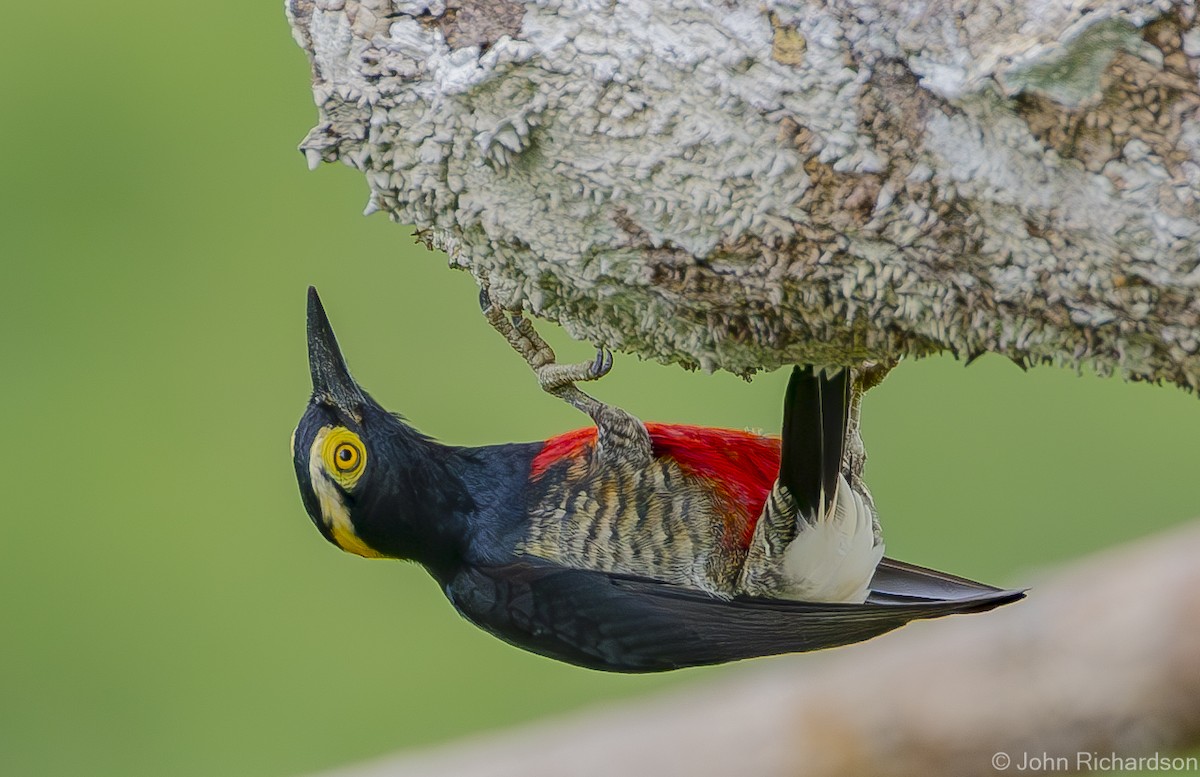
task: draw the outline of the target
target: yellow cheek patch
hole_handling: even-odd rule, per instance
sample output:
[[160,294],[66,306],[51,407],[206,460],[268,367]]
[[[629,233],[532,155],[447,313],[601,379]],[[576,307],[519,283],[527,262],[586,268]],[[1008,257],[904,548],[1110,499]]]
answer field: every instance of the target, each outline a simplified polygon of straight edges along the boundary
[[[318,499],[322,517],[336,544],[344,550],[368,558],[384,558],[385,556],[369,546],[357,535],[342,496],[330,479],[334,479],[345,488],[350,489],[361,476],[366,460],[365,448],[356,434],[343,428],[324,427],[318,432],[310,450],[309,467],[310,481]],[[356,444],[358,448],[358,459],[338,454],[347,444]],[[345,469],[339,469],[334,463],[341,463]]]
[[336,543],[345,551],[367,558],[385,558],[385,556],[367,545],[353,530],[348,521],[344,523],[335,521],[330,529]]

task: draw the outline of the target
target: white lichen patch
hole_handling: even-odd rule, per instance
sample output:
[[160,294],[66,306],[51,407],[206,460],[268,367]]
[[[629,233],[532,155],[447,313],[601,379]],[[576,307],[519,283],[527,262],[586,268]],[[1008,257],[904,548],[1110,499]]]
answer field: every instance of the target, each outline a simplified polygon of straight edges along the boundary
[[369,207],[410,225],[492,289],[493,299],[562,322],[574,336],[657,359],[743,373],[792,361],[838,363],[947,349],[966,356],[993,350],[1029,362],[1092,363],[1100,370],[1197,386],[1200,264],[1200,52],[1192,3],[1153,1],[858,0],[832,7],[806,2],[729,3],[694,0],[427,2],[292,0],[287,5],[297,41],[309,51],[320,120],[301,145],[311,163],[338,160],[364,171],[371,189]]

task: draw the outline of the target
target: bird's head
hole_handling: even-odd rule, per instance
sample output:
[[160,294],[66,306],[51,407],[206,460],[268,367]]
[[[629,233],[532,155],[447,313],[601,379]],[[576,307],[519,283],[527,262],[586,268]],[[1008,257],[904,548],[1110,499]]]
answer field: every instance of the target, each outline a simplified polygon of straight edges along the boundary
[[292,454],[302,499],[311,519],[326,539],[345,551],[371,558],[402,555],[403,512],[395,503],[398,480],[397,468],[404,464],[406,443],[419,435],[381,407],[351,377],[315,287],[308,291],[307,338],[313,394],[292,438]]

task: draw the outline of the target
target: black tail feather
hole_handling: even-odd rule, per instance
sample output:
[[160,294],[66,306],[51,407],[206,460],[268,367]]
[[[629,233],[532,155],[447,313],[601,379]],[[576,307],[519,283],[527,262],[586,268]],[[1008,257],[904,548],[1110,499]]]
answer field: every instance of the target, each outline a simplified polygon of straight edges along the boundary
[[841,469],[849,419],[850,391],[849,370],[843,369],[831,378],[810,366],[794,367],[785,395],[780,471],[779,478],[795,500],[803,515],[812,516],[823,514],[834,492]]

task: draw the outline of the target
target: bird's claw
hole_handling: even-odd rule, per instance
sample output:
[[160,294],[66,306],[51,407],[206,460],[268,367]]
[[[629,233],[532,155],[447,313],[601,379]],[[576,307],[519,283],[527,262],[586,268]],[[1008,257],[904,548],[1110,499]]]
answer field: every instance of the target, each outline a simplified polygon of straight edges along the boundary
[[613,362],[613,357],[612,352],[603,347],[598,347],[596,357],[594,361],[590,366],[588,372],[588,380],[595,380],[603,377],[611,370]]
[[506,311],[492,301],[488,289],[480,288],[479,303],[486,319],[510,344],[524,359],[537,375],[542,388],[551,393],[560,393],[565,390],[577,391],[573,384],[577,381],[592,381],[603,377],[611,370],[613,363],[613,353],[604,347],[598,347],[594,359],[586,362],[571,364],[559,364],[552,349],[538,334],[529,321],[518,311]]

